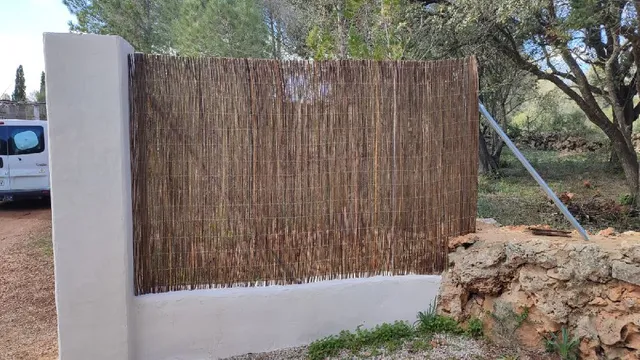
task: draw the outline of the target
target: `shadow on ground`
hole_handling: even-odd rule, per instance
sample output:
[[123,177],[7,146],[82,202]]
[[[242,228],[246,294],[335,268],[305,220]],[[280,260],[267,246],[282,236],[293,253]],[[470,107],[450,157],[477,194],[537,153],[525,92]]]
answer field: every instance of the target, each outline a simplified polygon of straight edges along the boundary
[[27,200],[5,201],[6,202],[0,201],[0,212],[12,212],[10,211],[21,212],[31,210],[39,210],[50,209],[51,205],[50,198],[44,199],[31,199]]

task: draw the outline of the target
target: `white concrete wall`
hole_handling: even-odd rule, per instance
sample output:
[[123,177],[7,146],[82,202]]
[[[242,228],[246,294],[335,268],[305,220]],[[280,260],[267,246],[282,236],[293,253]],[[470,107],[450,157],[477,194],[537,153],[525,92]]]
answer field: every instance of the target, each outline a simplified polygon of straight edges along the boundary
[[44,34],[47,102],[52,195],[53,235],[60,356],[61,360],[121,360],[132,359],[132,340],[135,334],[131,331],[129,309],[133,298],[131,188],[129,150],[128,65],[127,55],[134,50],[119,37],[88,35],[58,34]]
[[64,34],[44,34],[47,81],[47,95],[52,193],[53,231],[60,356],[62,360],[116,360],[213,359],[251,352],[259,352],[301,345],[342,330],[400,320],[413,321],[417,312],[426,309],[436,296],[440,282],[440,276],[408,276],[328,281],[311,284],[254,288],[184,291],[133,297],[131,182],[129,150],[128,55],[134,53],[131,47],[119,37]]
[[418,311],[425,311],[437,295],[440,283],[440,276],[407,276],[381,277],[328,281],[302,285],[186,291],[147,295],[136,297],[134,303],[137,334],[136,360],[167,360],[216,359],[240,354],[261,352],[307,344],[314,340],[346,330],[352,330],[361,325],[369,327],[385,322],[400,320],[414,321]]

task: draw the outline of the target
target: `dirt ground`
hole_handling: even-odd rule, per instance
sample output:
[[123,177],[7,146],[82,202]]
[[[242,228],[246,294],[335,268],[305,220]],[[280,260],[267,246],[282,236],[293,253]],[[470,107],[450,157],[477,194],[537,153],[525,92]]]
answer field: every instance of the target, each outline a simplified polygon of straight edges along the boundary
[[51,212],[47,204],[42,202],[0,204],[0,359],[57,359],[57,333],[52,249],[51,240]]

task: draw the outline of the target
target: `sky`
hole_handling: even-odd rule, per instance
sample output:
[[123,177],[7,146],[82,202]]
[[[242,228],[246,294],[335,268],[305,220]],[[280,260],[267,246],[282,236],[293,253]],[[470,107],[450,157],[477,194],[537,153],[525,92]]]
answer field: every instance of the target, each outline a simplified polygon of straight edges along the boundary
[[18,66],[23,64],[27,89],[27,95],[39,89],[40,75],[44,68],[44,61],[42,33],[47,32],[68,32],[68,22],[74,18],[68,11],[62,0],[0,0],[0,94],[5,93],[11,95],[14,88],[15,73]]

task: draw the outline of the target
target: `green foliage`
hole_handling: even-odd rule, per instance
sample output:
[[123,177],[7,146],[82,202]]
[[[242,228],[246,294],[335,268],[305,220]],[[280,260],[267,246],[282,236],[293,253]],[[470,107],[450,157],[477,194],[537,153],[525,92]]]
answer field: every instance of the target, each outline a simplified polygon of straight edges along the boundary
[[306,40],[306,45],[311,56],[315,59],[339,59],[344,58],[367,59],[385,59],[398,60],[405,57],[406,49],[412,38],[410,17],[419,8],[415,2],[407,0],[326,0],[319,2],[314,2],[306,8],[308,18],[311,24]]
[[46,89],[45,78],[45,74],[43,71],[41,74],[40,85],[40,87],[38,91],[36,91],[32,94],[33,98],[33,102],[34,101],[41,103],[45,103],[46,101]]
[[147,0],[143,1],[135,0],[63,0],[71,14],[75,15],[77,21],[68,23],[71,31],[86,33],[107,34],[120,35],[133,45],[136,50],[146,52],[167,52],[171,47],[171,26],[179,10],[181,2],[180,0]]
[[262,9],[259,5],[257,0],[210,0],[206,2],[199,0],[187,0],[182,3],[178,18],[173,24],[172,31],[174,38],[174,46],[180,55],[197,56],[202,55],[224,57],[243,57],[260,58],[269,57],[268,29],[263,17]]
[[133,45],[136,50],[144,52],[173,53],[190,56],[201,55],[233,57],[265,57],[270,55],[269,32],[264,14],[266,6],[262,0],[103,0],[62,0],[70,12],[76,16],[77,21],[69,24],[72,31],[102,34],[111,34],[120,35]]
[[312,343],[308,349],[308,357],[312,360],[319,360],[338,355],[341,350],[347,350],[356,353],[364,349],[374,349],[382,347],[386,347],[391,349],[398,348],[404,340],[414,337],[414,331],[411,325],[405,322],[396,322],[392,324],[383,324],[371,329],[364,329],[358,328],[355,332],[343,331],[338,336],[330,336]]
[[[633,111],[634,99],[638,94],[633,84],[640,79],[640,71],[633,63],[640,44],[632,39],[640,28],[636,12],[633,1],[555,0],[514,0],[502,1],[480,0],[458,0],[454,1],[440,1],[424,8],[425,14],[419,47],[421,51],[438,54],[444,51],[438,49],[469,49],[480,54],[493,53],[507,66],[513,66],[534,76],[540,80],[547,80],[565,96],[566,102],[575,106],[576,111],[567,111],[561,106],[562,113],[545,111],[538,112],[553,117],[540,123],[550,126],[551,131],[580,132],[585,130],[584,123],[588,121],[598,133],[605,134],[601,129],[607,129],[606,135],[612,140],[628,137],[627,126],[637,120],[638,112]],[[627,182],[631,193],[638,193],[637,178],[628,173]],[[634,151],[631,141],[627,141],[624,151],[632,155]],[[552,104],[560,98],[556,95],[545,100],[550,104],[541,103],[541,107]],[[636,161],[634,156],[626,156],[622,159],[630,166]],[[523,116],[524,123],[532,121],[534,117]],[[485,77],[484,70],[480,68],[481,78]],[[607,116],[609,108],[613,116]],[[609,52],[612,47],[618,50]],[[621,27],[626,31],[618,32]],[[608,36],[602,34],[618,34]]]
[[449,317],[436,314],[437,303],[432,303],[427,311],[418,313],[416,322],[414,324],[416,331],[420,334],[427,335],[437,333],[447,333],[460,335],[465,333],[464,329],[453,319]]
[[40,87],[37,99],[38,102],[46,102],[46,88],[45,73],[44,70],[41,74],[40,83]]
[[621,194],[618,200],[618,201],[620,205],[633,205],[635,202],[634,196],[630,194],[623,194],[622,196]]
[[466,331],[465,331],[468,336],[478,339],[483,337],[484,335],[484,326],[483,321],[477,318],[471,318],[468,322]]
[[330,32],[325,29],[323,29],[317,25],[314,25],[307,37],[307,45],[310,50],[311,55],[314,59],[319,60],[325,60],[333,58],[334,54],[336,51],[335,47],[334,40]]
[[25,79],[23,67],[24,66],[20,65],[19,66],[16,71],[15,81],[15,85],[14,90],[12,96],[12,101],[24,102],[27,100]]
[[558,354],[562,360],[578,360],[578,347],[580,343],[580,339],[577,337],[571,338],[567,329],[563,326],[560,337],[555,333],[551,333],[548,338],[545,339],[545,347],[547,350],[549,352]]
[[578,136],[585,137],[589,137],[596,131],[594,127],[588,125],[588,120],[584,113],[569,99],[560,91],[549,87],[548,82],[545,86],[540,88],[537,98],[521,109],[523,110],[515,115],[512,126],[518,128],[521,132],[534,133],[544,132]]
[[394,351],[411,339],[410,347],[415,350],[427,350],[431,348],[431,335],[438,333],[447,333],[457,335],[464,335],[480,339],[483,335],[483,325],[479,319],[471,319],[465,331],[454,319],[436,314],[436,302],[429,305],[428,311],[418,313],[416,322],[412,325],[405,322],[396,322],[392,324],[385,323],[372,329],[363,329],[359,327],[355,332],[343,331],[336,335],[327,337],[312,343],[308,349],[308,357],[312,360],[317,360],[338,355],[343,350],[356,354],[363,350],[377,353],[379,349],[384,348],[389,351]]

